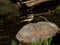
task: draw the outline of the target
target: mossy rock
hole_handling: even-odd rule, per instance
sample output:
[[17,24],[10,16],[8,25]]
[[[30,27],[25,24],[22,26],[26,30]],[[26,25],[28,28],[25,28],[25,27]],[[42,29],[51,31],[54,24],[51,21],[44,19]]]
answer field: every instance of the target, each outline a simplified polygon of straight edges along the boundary
[[8,14],[9,12],[9,15],[18,15],[18,10],[11,4],[0,3],[0,14],[2,14],[2,15],[6,13]]
[[6,3],[6,4],[10,3],[10,0],[1,0],[0,3]]

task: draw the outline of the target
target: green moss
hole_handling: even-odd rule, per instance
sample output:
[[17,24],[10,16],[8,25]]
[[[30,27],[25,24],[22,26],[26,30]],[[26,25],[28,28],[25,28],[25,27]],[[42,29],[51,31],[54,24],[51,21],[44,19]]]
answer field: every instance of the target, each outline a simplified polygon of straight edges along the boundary
[[42,42],[40,41],[39,43],[36,41],[29,44],[26,45],[39,45],[37,44],[42,45],[51,45],[51,43],[53,38],[51,37],[47,39],[46,39]]
[[11,40],[11,45],[17,45],[17,44],[15,40]]
[[6,3],[6,4],[10,3],[10,0],[1,0],[0,3]]
[[8,14],[9,13],[11,15],[18,15],[18,10],[14,8],[11,4],[0,3],[0,14],[4,14],[7,13]]
[[56,10],[60,10],[60,6],[59,4],[56,8]]
[[38,45],[38,42],[36,41],[34,42],[33,42],[29,44],[26,45]]

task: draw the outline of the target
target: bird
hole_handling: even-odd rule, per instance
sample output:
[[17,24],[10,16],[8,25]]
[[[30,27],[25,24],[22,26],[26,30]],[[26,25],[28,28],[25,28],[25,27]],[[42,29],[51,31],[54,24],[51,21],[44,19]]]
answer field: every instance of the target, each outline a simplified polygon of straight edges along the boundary
[[32,14],[28,16],[27,19],[20,21],[23,22],[29,22],[34,20],[34,15]]

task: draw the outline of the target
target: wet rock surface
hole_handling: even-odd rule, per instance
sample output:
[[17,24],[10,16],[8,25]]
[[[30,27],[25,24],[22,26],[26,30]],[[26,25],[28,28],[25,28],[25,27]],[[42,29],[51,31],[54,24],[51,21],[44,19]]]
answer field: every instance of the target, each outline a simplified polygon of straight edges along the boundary
[[19,30],[16,36],[16,37],[19,41],[23,41],[23,43],[30,43],[36,41],[40,42],[39,41],[39,40],[43,41],[43,40],[48,38],[51,37],[55,36],[56,34],[59,30],[59,28],[57,27],[58,26],[53,23],[49,22],[50,23],[44,22],[38,22],[36,23],[31,23],[26,25],[21,29]]

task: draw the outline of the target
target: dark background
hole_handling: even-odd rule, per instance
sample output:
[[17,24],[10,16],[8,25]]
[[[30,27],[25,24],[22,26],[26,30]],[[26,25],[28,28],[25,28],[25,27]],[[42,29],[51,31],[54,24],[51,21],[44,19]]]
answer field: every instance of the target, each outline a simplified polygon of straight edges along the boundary
[[[43,12],[48,12],[48,10],[54,10],[56,8],[56,6],[60,4],[59,0],[56,1],[54,0],[55,1],[45,2],[45,3],[42,3],[36,6],[34,6],[34,8],[33,9],[29,10],[29,12],[25,11],[31,8],[31,7],[28,7],[25,4],[21,4],[21,7],[19,7],[18,11],[20,12],[21,15],[20,16],[16,16],[16,17],[11,17],[10,21],[9,19],[6,19],[8,16],[11,16],[9,15],[8,14],[6,15],[5,13],[3,16],[0,15],[0,18],[2,18],[3,19],[3,23],[0,23],[0,35],[1,37],[4,37],[0,39],[0,45],[11,45],[11,40],[13,40],[13,39],[17,41],[15,38],[15,36],[20,29],[23,27],[24,25],[28,24],[28,22],[23,22],[22,24],[21,22],[18,24],[15,23],[15,21],[17,22],[19,22],[20,20],[23,20],[23,19],[19,18],[20,16],[27,16],[27,14],[29,14],[29,13],[34,13],[35,14],[35,13],[43,13]],[[58,27],[60,28],[60,11],[56,11],[56,12],[55,11],[53,15],[41,15],[45,17],[51,22],[55,23],[55,24],[57,24]],[[52,42],[53,44],[58,45],[58,44],[60,45],[60,32],[56,34],[56,36],[54,37]],[[12,3],[16,4],[19,0],[11,0]],[[33,24],[36,20],[32,21]],[[39,21],[42,21],[43,19],[40,20]],[[35,17],[37,19],[38,17]],[[38,11],[39,9],[40,11]],[[25,13],[23,14],[23,13]],[[58,12],[59,12],[59,13]],[[39,19],[40,19],[40,18]],[[15,21],[14,21],[15,20]]]

